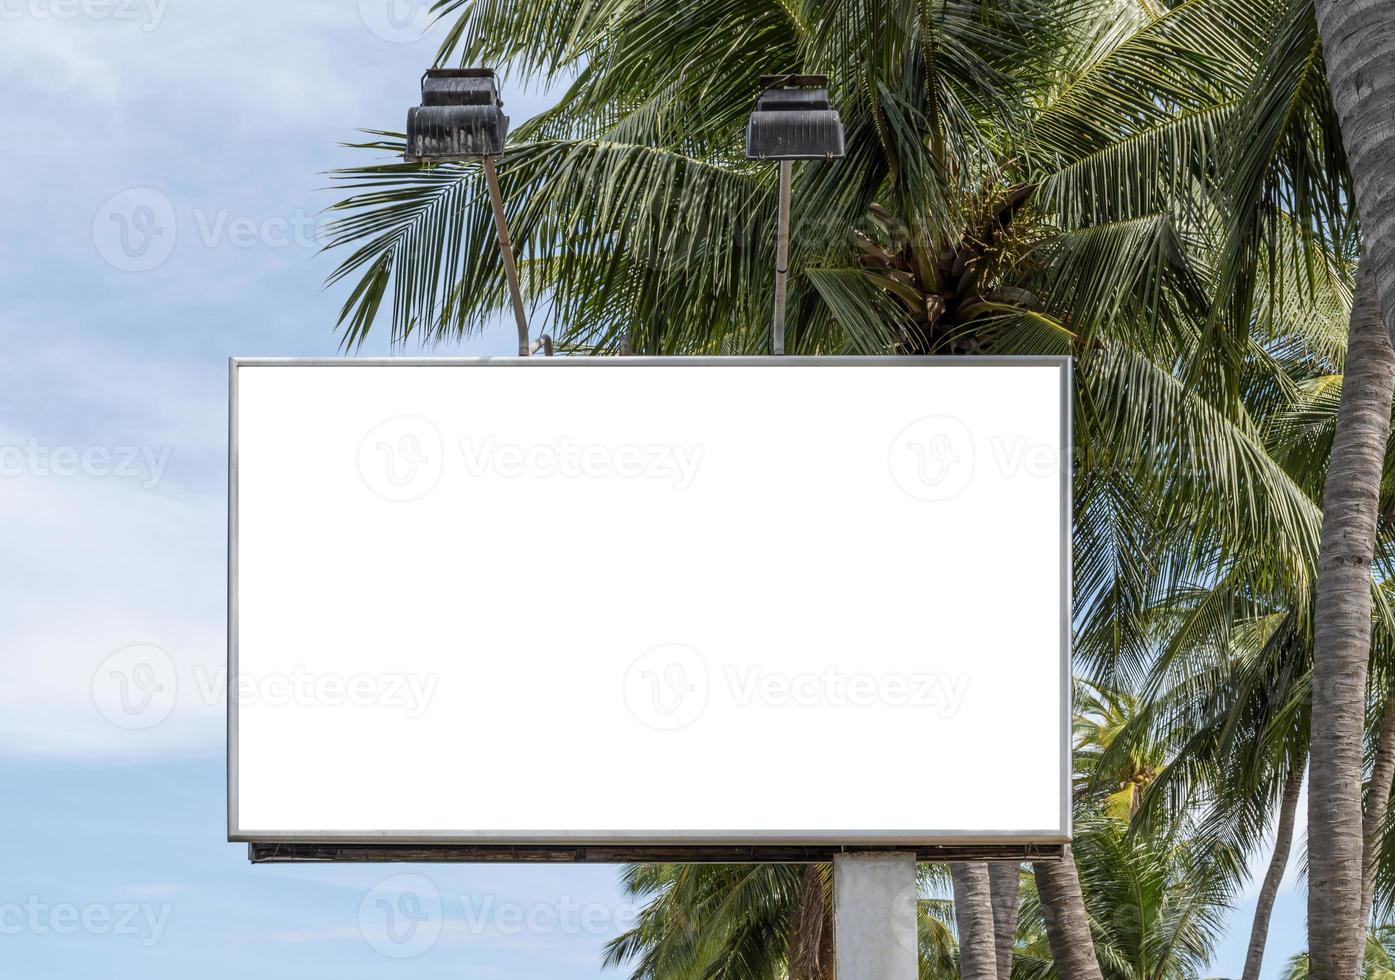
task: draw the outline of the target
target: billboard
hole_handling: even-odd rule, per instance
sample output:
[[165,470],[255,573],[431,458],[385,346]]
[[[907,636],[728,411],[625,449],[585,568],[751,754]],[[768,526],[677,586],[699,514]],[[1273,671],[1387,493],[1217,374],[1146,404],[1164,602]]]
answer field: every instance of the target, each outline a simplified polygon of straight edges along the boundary
[[1069,839],[1070,361],[1060,358],[566,358],[233,361],[230,423],[229,840],[399,846],[649,847],[1059,844]]

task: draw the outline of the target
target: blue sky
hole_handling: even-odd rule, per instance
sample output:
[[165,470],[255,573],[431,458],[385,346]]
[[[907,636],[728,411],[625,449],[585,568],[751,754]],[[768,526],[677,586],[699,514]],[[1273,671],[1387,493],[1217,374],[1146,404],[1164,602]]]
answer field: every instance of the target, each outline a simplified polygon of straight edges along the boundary
[[[6,148],[6,179],[0,182],[0,337],[0,513],[6,544],[0,570],[0,801],[0,976],[37,978],[138,977],[574,977],[600,974],[600,949],[632,916],[613,867],[251,867],[241,846],[224,842],[223,712],[215,690],[224,658],[226,358],[230,355],[324,355],[338,352],[333,325],[343,293],[320,286],[334,261],[317,253],[314,229],[327,202],[324,171],[362,158],[336,146],[362,127],[399,128],[438,36],[421,37],[425,4],[385,0],[0,0],[0,132]],[[113,725],[101,684],[105,664],[133,646],[166,652],[178,682],[167,716],[147,729]],[[1277,913],[1267,977],[1302,943],[1302,896],[1289,885]],[[469,342],[434,353],[511,354],[512,326],[501,324]],[[1217,971],[1238,975],[1251,906],[1244,902]],[[506,110],[518,121],[545,105],[545,95],[505,85]]]

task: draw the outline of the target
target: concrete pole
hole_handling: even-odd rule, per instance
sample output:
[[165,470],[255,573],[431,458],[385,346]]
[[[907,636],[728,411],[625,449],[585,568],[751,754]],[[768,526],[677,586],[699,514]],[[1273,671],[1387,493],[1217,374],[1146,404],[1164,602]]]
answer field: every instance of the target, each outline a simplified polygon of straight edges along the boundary
[[918,952],[916,859],[913,852],[854,852],[835,855],[833,864],[834,882],[834,938],[837,980],[918,980]]

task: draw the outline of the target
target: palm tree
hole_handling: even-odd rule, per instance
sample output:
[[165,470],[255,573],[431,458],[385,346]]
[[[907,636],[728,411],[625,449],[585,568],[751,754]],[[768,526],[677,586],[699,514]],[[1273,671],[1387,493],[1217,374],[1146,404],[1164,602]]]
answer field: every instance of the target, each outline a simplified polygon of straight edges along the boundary
[[[1301,0],[1274,6],[1273,31],[1237,118],[1225,174],[1232,220],[1229,238],[1237,311],[1247,310],[1245,285],[1261,253],[1272,270],[1311,256],[1311,246],[1355,236],[1353,200],[1369,233],[1352,312],[1341,401],[1323,495],[1324,518],[1317,568],[1314,613],[1311,746],[1312,770],[1309,798],[1309,923],[1317,973],[1333,977],[1355,977],[1371,888],[1376,817],[1384,812],[1389,795],[1388,782],[1373,795],[1363,827],[1363,745],[1367,668],[1371,650],[1371,563],[1375,553],[1379,501],[1395,374],[1387,327],[1395,326],[1395,269],[1386,235],[1395,219],[1392,203],[1375,189],[1395,157],[1395,138],[1370,120],[1381,118],[1380,100],[1395,98],[1395,77],[1370,73],[1374,53],[1388,49],[1392,6],[1387,2],[1341,3]],[[1296,222],[1304,246],[1281,256],[1265,246],[1278,219]]]
[[[1075,856],[1070,848],[1060,862],[1036,864],[1034,868],[1035,891],[1041,920],[1041,932],[1046,937],[1051,963],[1058,976],[1083,980],[1104,980]],[[1038,941],[1034,956],[1039,962],[1044,960]],[[1029,927],[1035,917],[1024,909],[1024,916]]]
[[1311,784],[1309,794],[1309,928],[1314,972],[1321,976],[1352,977],[1358,971],[1364,923],[1361,916],[1365,875],[1363,812],[1363,746],[1367,669],[1371,646],[1371,564],[1374,558],[1382,470],[1390,428],[1390,408],[1395,389],[1395,354],[1374,293],[1376,270],[1368,259],[1353,312],[1342,401],[1324,498],[1324,516],[1315,617]]
[[[1080,820],[1074,846],[1103,980],[1187,980],[1203,975],[1223,932],[1234,882],[1234,868],[1218,864],[1208,846],[1181,834],[1130,835],[1125,822],[1097,815]],[[1038,895],[1024,902],[1019,977],[1049,977],[1043,919],[1047,913]]]
[[950,865],[953,887],[955,919],[959,944],[960,973],[962,980],[997,980],[998,974],[996,925],[988,865],[981,863],[955,863]]
[[[1310,897],[1315,949],[1324,949],[1324,972],[1337,977],[1351,972],[1372,898],[1394,766],[1395,723],[1381,725],[1370,744],[1373,757],[1362,810],[1363,715],[1390,720],[1388,684],[1366,689],[1367,662],[1372,653],[1370,567],[1388,493],[1382,491],[1391,398],[1391,365],[1386,332],[1378,327],[1370,258],[1367,254],[1350,319],[1350,344],[1313,384],[1318,392],[1340,388],[1342,401],[1327,446],[1334,466],[1308,469],[1326,475],[1322,559],[1317,569],[1314,649],[1313,704],[1314,786],[1309,802],[1316,829],[1309,854],[1315,868],[1335,870],[1314,876]],[[1222,302],[1231,306],[1232,347],[1252,334],[1258,278],[1268,276],[1268,290],[1293,277],[1277,294],[1306,298],[1324,289],[1329,270],[1354,260],[1358,236],[1351,201],[1361,199],[1348,178],[1342,135],[1351,131],[1335,108],[1321,69],[1322,49],[1311,3],[1272,4],[1260,60],[1231,113],[1221,171],[1227,231],[1222,257]],[[1285,851],[1302,776],[1302,764],[1289,763],[1279,801],[1280,846]],[[1247,976],[1257,975],[1271,887],[1265,887],[1256,921]],[[1297,578],[1281,603],[1294,610],[1307,605]],[[1266,880],[1275,886],[1284,866],[1277,849]],[[1340,362],[1344,356],[1352,377],[1342,383]],[[1386,615],[1377,602],[1378,622]]]
[[[1162,743],[1169,760],[1135,796],[1133,823],[1143,833],[1151,824],[1198,814],[1198,836],[1234,853],[1256,856],[1268,825],[1275,829],[1275,845],[1258,898],[1244,974],[1246,980],[1258,976],[1275,894],[1287,867],[1306,756],[1311,682],[1311,601],[1292,609],[1265,605],[1264,596],[1230,594],[1227,575],[1213,589],[1169,597],[1161,614],[1171,625],[1160,633],[1168,638],[1139,711],[1098,713],[1112,721],[1084,744],[1100,744],[1093,782],[1102,786],[1101,793],[1132,783],[1129,773],[1155,771],[1152,763],[1136,761],[1143,746]],[[1391,902],[1389,829],[1380,801],[1389,797],[1391,757],[1390,711],[1381,716],[1373,706],[1367,739],[1371,773],[1365,817],[1373,872],[1383,872],[1383,907]],[[1387,678],[1392,629],[1388,603],[1380,602],[1376,628],[1377,663]],[[1329,431],[1335,427],[1330,408],[1314,413],[1304,425]],[[1106,795],[1104,808],[1117,817],[1129,809]],[[1390,553],[1390,528],[1382,532],[1382,556]],[[1373,685],[1373,700],[1387,692],[1388,683]],[[1372,873],[1369,888],[1373,895],[1377,883]]]
[[[1144,805],[1173,766],[1176,744],[1152,739],[1146,721],[1155,706],[1135,693],[1083,681],[1077,693],[1075,775],[1076,834],[1073,847],[1087,919],[1078,924],[1082,947],[1092,939],[1097,958],[1095,975],[1108,980],[1159,980],[1195,977],[1208,961],[1223,929],[1229,898],[1238,884],[1240,865],[1234,853],[1186,809],[1149,815]],[[1060,903],[1049,901],[1045,890],[1059,883],[1038,873],[1035,893],[1024,906],[1018,953],[1022,976],[1046,976],[1048,961],[1060,972],[1061,961],[1071,955],[1044,926]]]
[[[970,948],[996,929],[985,899],[987,887],[979,865],[920,866],[919,958],[921,979],[979,976],[1058,977],[1077,967],[1102,980],[1174,980],[1195,977],[1212,955],[1240,875],[1241,863],[1190,815],[1133,827],[1115,785],[1131,786],[1140,802],[1171,765],[1164,744],[1110,755],[1132,731],[1135,714],[1147,708],[1135,695],[1087,684],[1077,721],[1076,790],[1078,874],[1064,872],[1075,863],[1053,865],[1054,873],[1023,878],[1013,865],[994,866],[1012,871],[1025,897],[1019,925],[1012,928],[1008,969],[992,962],[992,943],[974,953]],[[828,866],[632,866],[624,876],[628,891],[645,902],[635,928],[609,944],[607,965],[631,967],[634,978],[719,977],[734,980],[824,977],[831,968],[831,898]],[[1076,907],[1046,894],[1051,888],[1082,888],[1078,933],[1047,925],[1058,909]],[[1116,757],[1134,760],[1130,768],[1112,768],[1107,761]],[[952,886],[955,901],[936,898]],[[1062,935],[1073,935],[1074,945],[1062,945]]]
[[[634,927],[607,945],[605,965],[630,968],[633,980],[666,980],[688,977],[710,980],[752,980],[781,977],[791,980],[830,980],[834,976],[831,939],[831,868],[827,865],[698,865],[636,865],[625,868],[623,884],[629,894],[644,903]],[[918,901],[919,969],[921,980],[950,980],[959,976],[950,902],[923,897]],[[922,893],[945,890],[946,876],[942,868],[920,867]]]
[[[1379,925],[1370,929],[1365,938],[1362,959],[1358,976],[1363,980],[1395,980],[1395,926]],[[1311,977],[1321,975],[1314,973],[1310,953],[1300,953],[1291,960],[1284,975],[1284,980],[1307,980]]]
[[[1390,336],[1395,327],[1395,201],[1383,189],[1395,161],[1395,133],[1387,123],[1395,96],[1395,75],[1385,69],[1395,37],[1395,5],[1386,0],[1319,0],[1301,4],[1300,23],[1311,26],[1304,62],[1311,65],[1320,50],[1326,64],[1332,111],[1323,114],[1339,123],[1321,134],[1330,156],[1345,151],[1352,173],[1352,197],[1367,233],[1359,287],[1351,318],[1346,379],[1326,487],[1315,613],[1311,788],[1309,795],[1309,929],[1315,972],[1324,977],[1354,978],[1359,970],[1372,863],[1369,826],[1363,827],[1363,734],[1371,615],[1370,578],[1377,528],[1377,514],[1395,374]],[[1312,187],[1311,171],[1291,172],[1293,194],[1301,201]],[[1345,168],[1328,168],[1328,174],[1345,174]]]
[[1119,792],[1104,798],[1105,814],[1132,822],[1135,832],[1146,836],[1153,827],[1194,820],[1197,849],[1214,848],[1227,860],[1231,855],[1258,856],[1270,825],[1276,830],[1274,846],[1257,901],[1243,979],[1255,980],[1259,977],[1274,900],[1288,864],[1306,754],[1310,645],[1296,628],[1300,617],[1281,611],[1228,620],[1238,604],[1222,576],[1220,587],[1174,598],[1166,616],[1173,628],[1147,692],[1114,728],[1114,741],[1102,746],[1092,781],[1104,792],[1123,784],[1133,806],[1123,806]]
[[[797,182],[789,319],[794,352],[1071,352],[1078,360],[1077,596],[1080,666],[1108,680],[1147,672],[1156,650],[1147,617],[1173,583],[1200,580],[1239,554],[1257,579],[1309,590],[1320,517],[1310,493],[1270,456],[1261,418],[1292,404],[1289,376],[1267,358],[1264,306],[1290,308],[1270,282],[1245,293],[1244,315],[1221,321],[1214,298],[1230,280],[1228,206],[1214,188],[1226,130],[1262,56],[1274,5],[1236,0],[1190,0],[1175,7],[1127,2],[921,0],[738,0],[700,5],[449,0],[440,7],[455,23],[441,56],[499,63],[544,79],[571,79],[558,107],[522,125],[501,172],[531,296],[550,310],[564,344],[605,353],[627,346],[644,354],[765,350],[773,245],[774,173],[741,159],[739,133],[761,73],[827,70],[848,128],[848,159],[802,167]],[[479,177],[471,167],[386,164],[350,169],[333,245],[353,249],[333,277],[355,281],[340,322],[350,347],[386,312],[396,341],[457,336],[476,328],[505,302]],[[1071,861],[1036,868],[1040,896],[1058,905],[1049,921],[1062,977],[1097,977],[1080,882]],[[400,154],[401,138],[382,132],[365,149]],[[1247,404],[1242,390],[1267,392]]]
[[1077,805],[1084,803],[1116,820],[1128,822],[1137,814],[1144,795],[1162,774],[1166,764],[1166,746],[1149,740],[1147,728],[1136,723],[1145,713],[1140,698],[1127,691],[1087,681],[1077,683],[1075,698],[1075,777]]
[[988,867],[993,915],[996,952],[996,973],[999,980],[1010,980],[1013,965],[1017,931],[1020,912],[1022,868],[1018,863],[992,862]]

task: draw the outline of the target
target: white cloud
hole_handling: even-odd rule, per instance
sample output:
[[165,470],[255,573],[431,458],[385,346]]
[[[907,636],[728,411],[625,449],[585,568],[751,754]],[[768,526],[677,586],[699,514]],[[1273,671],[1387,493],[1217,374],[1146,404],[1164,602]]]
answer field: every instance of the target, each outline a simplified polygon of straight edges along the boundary
[[[116,478],[4,477],[0,519],[7,528],[7,564],[0,576],[0,627],[8,683],[0,688],[0,745],[5,753],[134,756],[205,751],[216,746],[222,736],[222,706],[202,695],[195,678],[220,668],[223,660],[221,543],[215,534],[223,516],[218,501],[116,484]],[[178,698],[168,716],[150,728],[113,722],[107,700],[119,679],[98,673],[113,652],[138,645],[166,650],[173,668]],[[168,670],[151,675],[157,684],[167,683]],[[145,674],[133,678],[145,685]]]
[[[224,505],[220,477],[225,428],[221,393],[190,388],[188,368],[130,355],[102,343],[89,343],[55,330],[47,342],[30,342],[24,371],[12,362],[0,371],[5,398],[0,416],[0,524],[6,528],[6,561],[0,568],[0,657],[8,680],[0,689],[0,752],[5,754],[146,756],[211,750],[222,738],[222,707],[202,694],[193,680],[223,665]],[[118,680],[98,673],[112,653],[137,644],[168,652],[178,698],[158,725],[113,724],[102,703]],[[53,392],[66,393],[60,407],[53,404]],[[6,329],[0,335],[13,343],[17,335]]]
[[[199,219],[287,220],[317,213],[330,201],[322,171],[360,158],[337,147],[360,127],[398,126],[415,99],[420,70],[432,61],[442,28],[422,39],[385,38],[369,27],[381,4],[414,4],[411,0],[0,0],[0,131],[12,148],[0,197],[9,233],[0,240],[6,307],[0,315],[0,341],[12,355],[0,360],[0,469],[20,458],[0,479],[0,520],[5,528],[5,562],[0,567],[0,755],[142,757],[221,750],[224,723],[219,674],[224,660],[226,372],[228,354],[336,354],[337,297],[320,289],[334,258],[317,259],[314,244],[257,241],[252,248],[199,240]],[[120,271],[103,260],[92,231],[105,201],[131,187],[154,187],[169,198],[177,215],[178,241],[167,262],[148,272]],[[104,678],[136,695],[175,696],[166,716],[150,727],[113,725],[94,700],[94,683]],[[63,476],[30,461],[30,448],[78,455],[78,470]],[[117,474],[109,453],[131,446],[145,453],[134,476]],[[140,676],[112,680],[109,657],[134,645],[164,654],[122,654],[123,669],[138,668]],[[532,95],[509,107],[520,118],[546,101]],[[165,655],[175,677],[170,689],[145,667],[163,668]]]

